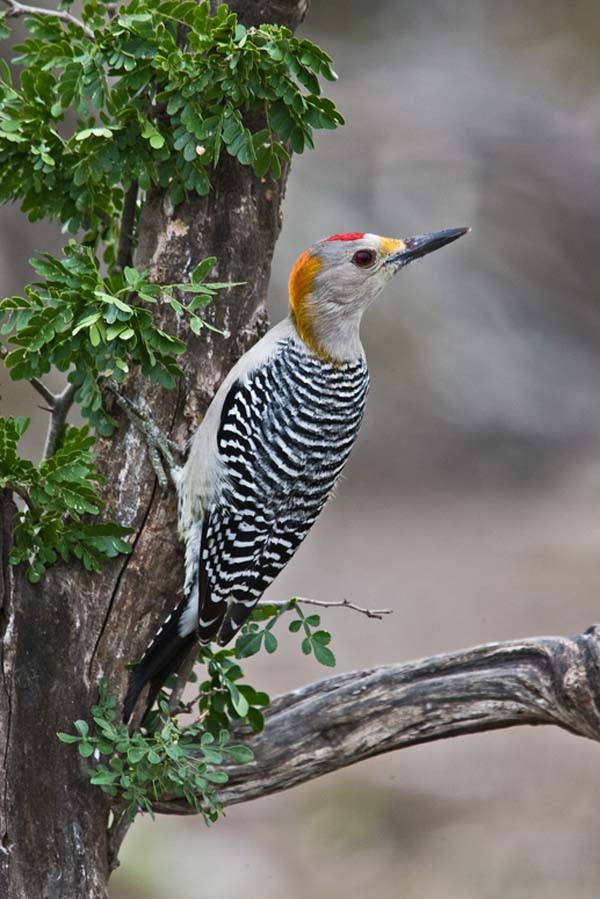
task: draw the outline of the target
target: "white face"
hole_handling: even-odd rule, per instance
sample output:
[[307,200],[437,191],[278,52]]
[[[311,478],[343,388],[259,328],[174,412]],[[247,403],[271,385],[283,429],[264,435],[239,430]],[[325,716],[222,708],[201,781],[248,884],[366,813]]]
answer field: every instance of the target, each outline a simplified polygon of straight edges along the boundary
[[340,304],[358,303],[363,307],[367,305],[378,295],[398,269],[397,265],[391,263],[391,257],[404,248],[404,242],[380,237],[373,234],[365,234],[361,237],[350,240],[327,240],[316,245],[312,252],[322,260],[323,265],[314,282],[313,293],[319,294],[326,292],[329,299]]

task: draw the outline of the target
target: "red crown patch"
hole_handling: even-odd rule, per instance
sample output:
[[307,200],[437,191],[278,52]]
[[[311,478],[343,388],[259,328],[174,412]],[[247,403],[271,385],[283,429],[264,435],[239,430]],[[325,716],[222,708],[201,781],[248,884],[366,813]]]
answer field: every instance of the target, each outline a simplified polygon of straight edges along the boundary
[[341,233],[333,235],[323,240],[322,242],[341,241],[351,241],[361,239],[365,236],[363,232],[351,232],[349,233]]

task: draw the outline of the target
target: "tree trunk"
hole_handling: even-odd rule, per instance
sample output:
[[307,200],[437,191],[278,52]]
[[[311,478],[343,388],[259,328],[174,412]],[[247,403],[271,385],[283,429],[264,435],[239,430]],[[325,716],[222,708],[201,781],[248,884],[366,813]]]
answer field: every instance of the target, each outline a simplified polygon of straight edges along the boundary
[[[14,508],[6,493],[0,497],[1,550],[0,633],[3,638],[0,677],[0,768],[4,776],[0,791],[0,896],[14,899],[99,899],[106,896],[108,803],[98,788],[88,785],[84,760],[56,739],[56,731],[69,730],[74,719],[87,717],[97,697],[97,678],[105,674],[113,689],[125,688],[127,662],[139,656],[182,584],[182,553],[176,537],[175,496],[161,496],[140,435],[114,410],[121,426],[113,439],[99,442],[100,467],[106,478],[107,514],[135,529],[133,555],[119,558],[96,575],[85,573],[79,565],[54,565],[39,585],[29,585],[22,570],[9,568],[7,561]],[[207,311],[207,320],[232,334],[227,338],[206,330],[196,338],[166,308],[162,314],[166,327],[189,342],[184,376],[174,391],[155,389],[134,375],[126,389],[143,405],[148,406],[159,425],[182,444],[199,423],[212,397],[230,367],[266,328],[265,300],[273,251],[281,226],[281,205],[288,171],[277,183],[270,177],[259,179],[225,154],[213,176],[213,189],[206,198],[194,197],[174,209],[162,190],[149,193],[141,217],[135,264],[148,268],[157,283],[184,281],[201,259],[214,254],[218,259],[217,280],[247,283],[222,294]],[[271,20],[296,28],[306,12],[307,0],[240,0],[231,4],[246,25]]]

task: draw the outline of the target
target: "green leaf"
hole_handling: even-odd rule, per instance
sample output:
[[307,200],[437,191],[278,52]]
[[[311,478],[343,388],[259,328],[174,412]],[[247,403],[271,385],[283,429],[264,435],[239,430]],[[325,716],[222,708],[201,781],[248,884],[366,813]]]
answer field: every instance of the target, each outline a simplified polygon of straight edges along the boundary
[[85,737],[89,734],[89,726],[87,722],[80,719],[74,722],[74,726],[80,736]]
[[249,703],[234,685],[230,684],[229,687],[229,691],[232,705],[236,713],[242,718],[247,715],[249,708]]
[[274,634],[266,630],[264,638],[264,646],[267,653],[271,654],[276,651],[278,646],[278,642]]
[[190,280],[192,285],[197,285],[203,282],[208,274],[217,263],[217,258],[213,256],[206,258],[195,267],[191,273]]
[[241,659],[249,657],[256,654],[261,648],[263,636],[263,632],[258,632],[260,633],[242,634],[237,640],[235,646],[236,657]]
[[57,733],[58,739],[62,742],[68,744],[76,743],[80,741],[80,737],[75,735],[70,734],[61,732]]
[[0,15],[0,40],[4,40],[10,37],[11,32],[6,23],[6,13],[2,12]]
[[72,333],[74,337],[82,330],[89,327],[99,320],[101,316],[99,312],[95,312],[86,316],[81,320],[78,323],[73,329]]
[[316,659],[321,664],[328,667],[334,667],[336,664],[336,660],[335,656],[329,647],[319,642],[313,642],[313,649]]
[[99,770],[90,776],[90,783],[97,785],[108,784],[114,783],[118,777],[117,773],[105,769],[103,770]]
[[74,136],[74,141],[83,141],[88,139],[91,137],[100,137],[111,138],[113,137],[113,133],[111,129],[104,127],[96,127],[92,128],[87,128],[77,132]]
[[[331,635],[329,632],[322,630],[312,633],[312,640],[323,645],[327,645],[331,640]],[[309,624],[309,619],[306,619],[306,623]]]
[[250,708],[247,714],[246,718],[252,729],[256,733],[260,733],[264,728],[264,716],[257,708]]
[[135,765],[145,757],[146,753],[145,748],[135,748],[135,747],[128,750],[127,755],[127,759],[129,763]]
[[248,763],[254,759],[254,753],[249,747],[239,744],[227,746],[227,752],[231,759],[239,763]]
[[206,772],[204,776],[206,780],[213,783],[222,784],[228,782],[229,778],[228,774],[223,771],[214,771],[210,772]]

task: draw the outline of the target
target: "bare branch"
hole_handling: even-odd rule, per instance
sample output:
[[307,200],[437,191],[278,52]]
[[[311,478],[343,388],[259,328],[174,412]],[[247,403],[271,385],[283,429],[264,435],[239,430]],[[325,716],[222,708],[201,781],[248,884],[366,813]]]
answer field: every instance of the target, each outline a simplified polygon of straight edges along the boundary
[[37,378],[32,378],[28,381],[34,389],[44,398],[50,408],[48,411],[52,411],[56,400],[56,395],[49,390],[42,381]]
[[[309,5],[309,0],[259,0],[232,0],[229,4],[231,11],[238,13],[247,27],[258,26],[265,22],[276,22],[295,30],[305,18]],[[213,11],[218,5],[217,0],[212,0]]]
[[65,10],[52,10],[23,4],[14,0],[2,0],[8,7],[7,17],[14,17],[28,15],[37,15],[57,18],[63,21],[73,24],[82,30],[87,37],[93,41],[95,37],[93,32],[87,25]]
[[35,511],[36,507],[25,487],[19,484],[8,482],[6,485],[5,489],[11,491],[19,496],[31,511]]
[[116,266],[117,271],[122,272],[125,267],[132,265],[133,253],[133,243],[135,224],[137,206],[138,188],[138,181],[133,181],[125,195],[120,226]]
[[44,451],[43,458],[48,459],[55,451],[69,411],[73,403],[74,397],[77,389],[76,385],[68,384],[60,394],[54,396],[51,415]]
[[114,807],[112,811],[113,818],[107,834],[108,852],[108,865],[111,872],[116,869],[119,865],[118,855],[122,844],[128,832],[132,822],[125,807]]
[[[233,728],[233,739],[243,741],[255,752],[254,762],[226,767],[230,780],[219,795],[226,806],[239,803],[283,790],[367,758],[417,744],[467,734],[520,725],[552,724],[580,736],[600,741],[600,625],[574,638],[544,637],[491,644],[412,662],[337,675],[279,697],[265,712],[265,730],[256,736],[247,728]],[[154,807],[159,812],[176,814],[194,814],[181,798],[165,798]]]
[[392,614],[394,610],[388,609],[371,609],[354,604],[345,599],[338,601],[326,601],[297,596],[288,601],[267,601],[258,604],[259,608],[264,607],[272,606],[278,609],[284,609],[291,608],[295,604],[310,605],[325,608],[346,608],[364,614],[367,618],[381,619],[386,615]]

